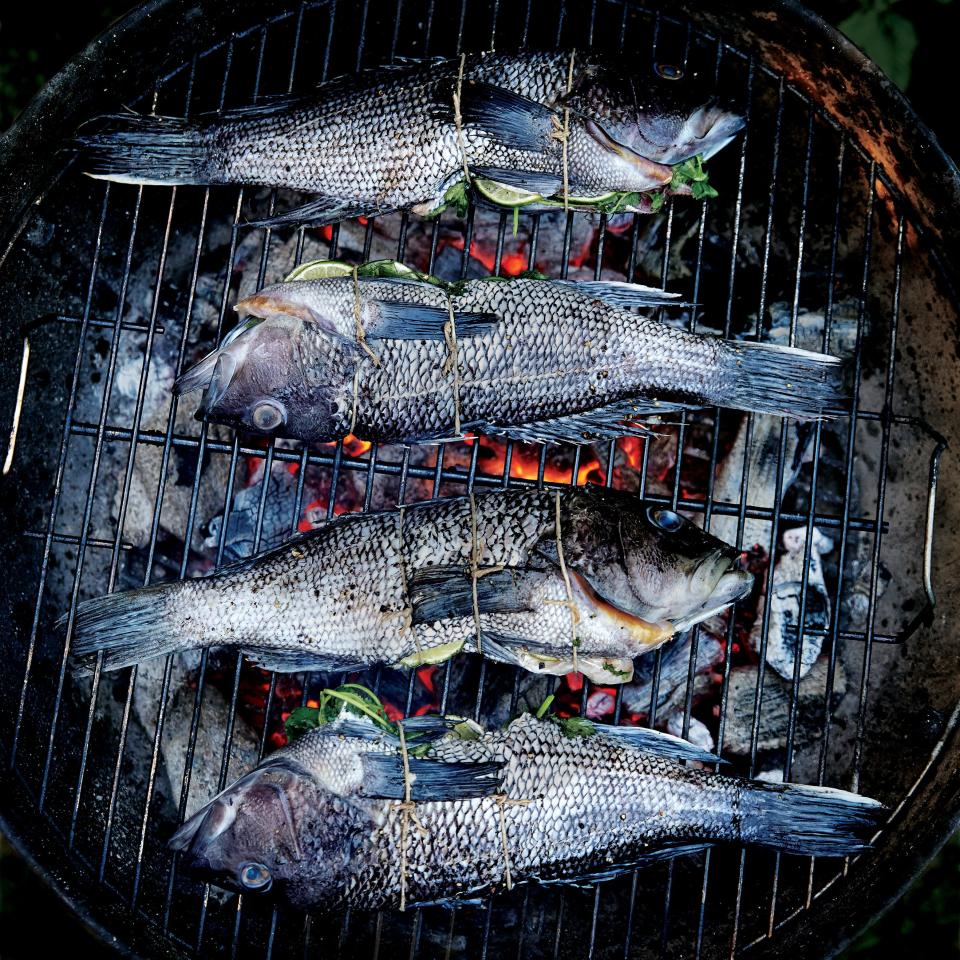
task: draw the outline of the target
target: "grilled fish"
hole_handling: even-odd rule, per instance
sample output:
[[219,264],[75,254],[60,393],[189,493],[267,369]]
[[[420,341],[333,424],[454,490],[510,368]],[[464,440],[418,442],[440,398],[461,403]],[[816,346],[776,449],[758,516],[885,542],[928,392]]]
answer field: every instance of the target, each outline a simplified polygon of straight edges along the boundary
[[[456,901],[527,881],[558,883],[606,879],[650,861],[702,850],[718,842],[752,844],[807,856],[844,856],[863,850],[884,809],[874,800],[831,788],[766,783],[710,773],[679,764],[679,758],[717,762],[717,757],[675,737],[640,728],[606,727],[579,720],[573,732],[554,720],[524,715],[501,730],[481,732],[471,724],[424,743],[423,722],[409,721],[403,732],[410,773],[405,775],[398,739],[368,721],[341,717],[310,732],[237,781],[186,822],[169,843],[192,873],[238,892],[269,891],[300,909],[347,905],[363,910]],[[408,782],[414,809],[406,823],[403,803]]]
[[[347,217],[409,207],[424,213],[441,206],[448,189],[464,176],[465,165],[476,176],[550,197],[563,191],[565,166],[568,194],[590,197],[617,192],[644,192],[670,184],[674,166],[696,156],[707,159],[731,141],[744,122],[675,67],[660,66],[640,75],[627,62],[583,52],[505,54],[469,54],[461,67],[460,60],[411,61],[328,82],[306,95],[268,99],[249,107],[195,120],[127,115],[104,118],[98,131],[80,135],[81,168],[92,176],[115,181],[148,184],[262,184],[286,187],[318,195],[309,204],[268,222],[299,221],[330,222]],[[459,88],[459,125],[453,99]]]
[[448,288],[427,280],[370,277],[295,280],[268,287],[235,305],[243,320],[214,351],[177,379],[178,393],[205,390],[198,415],[253,433],[285,436],[309,442],[334,440],[351,432],[365,439],[386,442],[412,442],[451,438],[464,430],[504,434],[523,440],[583,443],[631,432],[625,421],[672,410],[715,405],[801,418],[826,418],[846,411],[841,362],[830,356],[777,345],[730,341],[687,332],[630,312],[629,307],[667,306],[676,299],[661,291],[629,283],[515,279],[510,281],[474,280]]
[[167,583],[85,601],[77,608],[72,638],[74,654],[87,663],[102,651],[104,669],[116,669],[185,648],[235,646],[260,665],[278,671],[351,670],[378,663],[407,666],[441,661],[462,650],[550,675],[575,669],[610,684],[632,677],[632,658],[667,641],[675,632],[716,613],[751,590],[752,576],[736,567],[737,552],[672,511],[620,492],[586,487],[559,492],[508,490],[465,498],[431,501],[397,511],[338,517],[285,546],[231,566],[210,577]]

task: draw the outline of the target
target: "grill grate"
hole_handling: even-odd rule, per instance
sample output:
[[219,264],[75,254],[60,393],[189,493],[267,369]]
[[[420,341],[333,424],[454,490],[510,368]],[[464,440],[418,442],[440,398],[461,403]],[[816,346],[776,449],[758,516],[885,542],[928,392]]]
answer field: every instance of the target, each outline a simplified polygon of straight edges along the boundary
[[[260,548],[274,462],[298,466],[290,533],[297,531],[308,472],[328,478],[327,516],[334,516],[347,478],[362,478],[364,510],[387,484],[402,505],[412,481],[429,482],[431,496],[522,483],[545,486],[549,450],[541,448],[535,480],[513,476],[514,443],[507,443],[502,474],[484,473],[476,443],[467,465],[447,465],[448,451],[440,444],[431,465],[398,448],[373,448],[356,457],[341,443],[331,449],[255,448],[200,425],[191,435],[178,426],[174,397],[162,432],[142,424],[157,339],[177,337],[177,370],[181,370],[197,334],[193,323],[200,279],[211,272],[220,278],[216,333],[220,338],[232,298],[231,274],[252,202],[273,209],[287,197],[234,188],[140,188],[76,184],[70,186],[89,192],[87,284],[75,303],[54,304],[56,336],[76,338],[76,355],[63,398],[63,429],[52,450],[40,521],[24,531],[38,570],[10,725],[2,729],[10,768],[51,828],[109,898],[181,947],[205,956],[277,956],[405,950],[413,955],[486,955],[508,943],[518,956],[730,955],[775,932],[843,879],[848,867],[763,854],[710,852],[583,892],[519,890],[511,901],[372,918],[345,915],[338,929],[239,898],[224,903],[207,888],[188,883],[156,841],[157,781],[172,689],[172,659],[167,660],[156,688],[156,720],[149,742],[150,765],[141,784],[127,765],[138,670],[115,693],[97,668],[87,700],[74,703],[64,647],[52,651],[53,581],[66,561],[70,629],[79,596],[118,588],[123,556],[134,548],[124,538],[136,458],[153,449],[161,456],[142,582],[151,581],[162,535],[161,518],[175,458],[195,461],[177,577],[188,574],[207,462],[227,461],[217,562],[223,561],[228,518],[240,469],[263,459],[253,542]],[[675,277],[673,256],[681,215],[671,202],[666,209],[660,280],[691,295],[694,329],[708,308],[731,336],[744,309],[754,316],[757,334],[775,295],[790,303],[790,344],[795,341],[802,302],[824,298],[823,348],[831,343],[841,246],[860,236],[854,362],[855,406],[846,441],[842,511],[817,501],[823,428],[814,428],[811,509],[793,512],[782,501],[788,436],[780,427],[775,501],[768,507],[751,505],[746,461],[737,503],[714,500],[724,414],[713,410],[705,496],[691,500],[682,491],[688,431],[705,420],[683,415],[676,427],[676,464],[669,496],[648,492],[649,445],[644,446],[639,493],[698,515],[736,517],[738,547],[748,519],[768,520],[771,556],[785,524],[803,525],[807,533],[800,620],[807,610],[810,549],[814,527],[837,534],[838,576],[828,628],[803,632],[827,637],[830,661],[813,770],[815,782],[861,786],[872,718],[871,674],[879,645],[900,645],[924,621],[926,606],[904,627],[879,623],[881,550],[892,525],[887,512],[893,439],[904,436],[932,457],[924,498],[932,517],[941,440],[918,418],[893,413],[903,272],[918,236],[888,180],[824,111],[763,64],[691,26],[623,1],[550,6],[530,0],[518,11],[466,0],[441,16],[431,0],[363,3],[358,10],[332,0],[298,5],[229,38],[162,77],[139,106],[182,115],[226,106],[404,55],[422,56],[514,45],[591,47],[597,40],[708,71],[742,98],[750,120],[747,133],[729,152],[720,200],[700,212],[689,277]],[[853,631],[840,627],[846,553],[851,533],[871,537],[866,628]],[[489,706],[488,663],[459,674],[449,662],[436,675],[441,709],[466,710],[479,720]],[[838,730],[832,711],[834,669],[842,646],[861,644],[853,735]],[[206,651],[200,657],[182,782],[175,786],[179,817],[186,815],[199,730],[214,668]],[[123,337],[141,337],[143,356],[132,417],[120,422],[112,414]],[[236,654],[227,671],[228,706],[217,783],[226,786],[243,679],[242,659]],[[171,243],[185,235],[196,238],[180,318],[165,310],[164,293],[178,281],[169,262]],[[128,320],[132,278],[147,257],[156,258],[146,323]],[[125,450],[117,504],[97,503],[106,450]],[[794,671],[782,776],[796,773],[800,661]],[[763,210],[757,264],[743,270],[746,207]],[[855,509],[856,460],[867,452],[876,458],[876,490],[859,494],[868,510]],[[757,772],[765,671],[758,671],[748,769]],[[122,703],[116,741],[98,738],[104,699],[120,695]],[[460,271],[466,277],[472,246],[491,216],[470,207]],[[866,345],[870,303],[886,301],[885,343]],[[882,384],[876,409],[863,409],[860,386],[866,367],[878,368]],[[97,334],[106,342],[101,383],[92,389],[85,357]],[[690,733],[699,631],[693,633],[682,733]],[[550,221],[524,214],[531,269]],[[257,282],[261,286],[277,249],[275,233],[262,229]],[[601,279],[613,239],[604,217],[597,236],[594,277]],[[269,748],[267,719],[277,714],[277,676],[270,676],[259,755]],[[494,273],[500,273],[511,216],[495,218]],[[724,744],[731,671],[729,655],[724,665],[717,749]],[[89,479],[78,513],[64,490],[81,470]],[[563,277],[571,267],[574,214],[562,226]],[[636,217],[629,235],[628,277],[639,264],[640,221]],[[224,262],[210,263],[213,231],[230,229]],[[705,263],[726,244],[727,276],[705,276]],[[662,653],[656,653],[649,722],[656,723]],[[404,261],[411,219],[400,214],[396,258]],[[604,450],[606,484],[613,484],[617,443]],[[429,271],[438,257],[441,221],[431,225]],[[928,598],[932,519],[922,543]],[[411,672],[404,706],[412,710],[418,680]],[[764,609],[760,662],[767,646],[770,604]],[[341,228],[332,228],[329,257],[341,250]],[[366,224],[363,254],[369,256],[376,226]],[[303,257],[308,230],[297,232],[296,263]],[[623,690],[617,690],[614,720],[623,719]],[[520,676],[514,678],[511,707],[520,702]],[[40,212],[53,219],[54,192]],[[121,841],[133,864],[117,863]],[[579,451],[572,457],[571,480],[582,465]],[[65,755],[67,742],[80,744],[77,757]],[[731,617],[726,644],[736,641]],[[143,237],[162,237],[155,249]]]

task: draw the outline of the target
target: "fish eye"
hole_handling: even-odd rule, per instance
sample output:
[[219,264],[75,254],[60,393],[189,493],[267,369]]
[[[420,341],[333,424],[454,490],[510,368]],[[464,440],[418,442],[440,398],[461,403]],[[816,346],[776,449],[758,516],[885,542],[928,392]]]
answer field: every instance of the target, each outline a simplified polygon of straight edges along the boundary
[[664,64],[659,63],[655,64],[655,72],[662,78],[668,80],[680,80],[684,75],[684,71],[681,66],[674,64]]
[[241,865],[239,873],[239,880],[243,887],[250,890],[261,890],[270,885],[272,878],[269,870],[262,864],[254,862],[249,862]]
[[678,531],[683,525],[683,520],[681,516],[672,510],[654,507],[650,507],[647,512],[648,518],[653,525],[666,532],[671,533]]
[[272,401],[261,401],[254,409],[251,416],[252,423],[257,429],[265,431],[273,430],[283,425],[286,421],[286,414],[282,407]]

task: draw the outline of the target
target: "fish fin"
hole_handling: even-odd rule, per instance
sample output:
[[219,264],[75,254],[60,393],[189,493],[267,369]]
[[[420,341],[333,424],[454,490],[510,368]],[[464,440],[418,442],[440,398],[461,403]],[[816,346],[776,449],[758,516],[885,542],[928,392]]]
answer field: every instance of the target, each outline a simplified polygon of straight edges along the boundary
[[643,307],[692,306],[682,301],[679,294],[644,285],[620,281],[576,281],[552,279],[547,282],[562,286],[617,307]]
[[741,841],[770,847],[804,856],[846,856],[868,848],[870,836],[876,831],[887,809],[876,800],[846,791],[833,788],[785,783],[777,784],[749,781],[742,784],[741,815]]
[[703,852],[713,847],[713,843],[689,843],[677,842],[668,844],[641,854],[627,862],[612,865],[605,869],[577,876],[574,880],[568,878],[546,879],[537,878],[537,882],[542,885],[587,886],[594,883],[615,879],[638,868],[679,857]]
[[553,196],[562,188],[562,180],[554,175],[528,170],[514,170],[507,168],[480,166],[470,168],[474,176],[511,187],[539,194],[546,198]]
[[[73,624],[71,654],[81,673],[88,673],[95,664],[98,653],[103,652],[103,670],[117,670],[168,654],[183,646],[183,637],[167,623],[167,605],[171,584],[154,584],[136,590],[114,593],[84,601],[77,606]],[[66,614],[57,621],[57,629],[65,629],[68,620]]]
[[307,650],[293,650],[285,648],[265,646],[255,647],[244,646],[240,650],[246,658],[261,668],[281,673],[310,672],[325,672],[329,671],[346,672],[362,669],[370,664],[359,661],[350,661],[332,656],[326,656]]
[[541,152],[550,145],[555,128],[554,121],[557,116],[556,112],[535,101],[498,86],[481,82],[469,82],[464,84],[461,93],[461,114],[464,123],[475,126],[507,147],[526,151]]
[[246,221],[248,227],[271,228],[292,225],[325,225],[362,216],[371,216],[389,212],[389,209],[380,209],[371,204],[360,204],[326,196],[321,196],[283,213]]
[[217,348],[212,351],[178,377],[173,384],[173,392],[178,396],[200,389],[206,389],[211,383],[215,375],[217,363],[223,349],[246,332],[264,322],[263,318],[256,316],[249,316],[243,320],[226,335]]
[[82,134],[74,140],[79,156],[79,164],[84,173],[93,178],[125,183],[152,185],[198,184],[218,182],[213,165],[209,143],[203,129],[198,123],[180,118],[147,116],[131,113],[100,118],[101,128],[95,132]]
[[[448,310],[444,308],[400,301],[373,300],[377,318],[366,324],[365,331],[368,338],[411,340],[429,339],[444,340],[444,328],[450,319]],[[455,312],[454,318],[457,337],[483,335],[491,332],[501,319],[495,314],[485,313]]]
[[[412,572],[408,582],[413,624],[432,623],[442,619],[473,616],[474,612],[472,575],[468,567],[438,566],[419,569]],[[517,582],[518,571],[506,569],[482,574],[476,578],[477,610],[481,613],[515,613],[526,609],[520,597]]]
[[851,407],[850,397],[844,386],[843,377],[844,364],[838,357],[770,343],[743,342],[723,342],[720,362],[725,374],[720,381],[723,385],[715,399],[720,405],[753,412],[804,419],[824,419],[848,415]]
[[[426,758],[408,757],[410,777],[410,799],[416,802],[458,800],[489,796],[499,792],[504,764],[497,762],[448,762]],[[400,752],[386,754],[366,753],[362,756],[364,792],[369,796],[400,800],[405,799],[406,785],[403,761]]]
[[[481,635],[481,643],[482,655],[488,659],[529,670],[534,670],[529,664],[530,658],[529,654],[548,650],[547,646],[530,640],[485,630]],[[476,653],[476,644],[471,641],[472,645],[469,649]]]
[[628,436],[650,436],[656,432],[649,426],[633,422],[635,418],[657,415],[683,409],[682,405],[656,401],[628,400],[574,414],[516,425],[501,425],[486,420],[473,425],[478,432],[505,436],[518,441],[538,443],[554,442],[581,445]]
[[594,723],[597,733],[629,745],[643,752],[674,760],[694,760],[706,763],[728,763],[724,759],[684,739],[653,729],[634,726],[618,726]]

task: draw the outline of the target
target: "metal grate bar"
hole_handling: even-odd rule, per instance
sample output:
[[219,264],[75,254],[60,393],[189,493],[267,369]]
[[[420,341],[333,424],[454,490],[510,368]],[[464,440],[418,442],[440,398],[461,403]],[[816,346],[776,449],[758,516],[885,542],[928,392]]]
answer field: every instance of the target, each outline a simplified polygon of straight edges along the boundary
[[[180,575],[186,574],[206,457],[220,458],[218,466],[229,464],[216,566],[223,561],[227,532],[236,492],[249,479],[248,471],[253,458],[263,462],[257,491],[253,540],[256,552],[264,536],[274,466],[285,464],[297,468],[296,494],[289,525],[294,534],[303,511],[308,469],[322,471],[324,482],[328,479],[327,516],[334,516],[347,491],[359,491],[359,508],[369,510],[380,493],[379,482],[398,490],[397,504],[408,503],[411,481],[423,481],[431,486],[431,495],[439,497],[446,483],[460,490],[533,487],[558,490],[568,485],[547,481],[548,447],[540,447],[534,480],[512,475],[516,459],[525,467],[532,462],[527,449],[505,443],[503,469],[497,475],[481,471],[480,443],[472,443],[467,466],[451,466],[454,455],[443,445],[432,462],[412,462],[409,448],[397,449],[374,444],[364,456],[345,453],[343,443],[311,452],[307,447],[279,448],[272,442],[264,448],[245,446],[236,437],[227,442],[211,437],[205,423],[198,435],[186,436],[176,430],[177,400],[172,399],[165,431],[143,430],[144,403],[149,367],[157,336],[166,332],[158,323],[160,292],[178,197],[176,187],[170,193],[163,244],[160,248],[152,303],[148,323],[131,322],[122,318],[139,224],[141,191],[133,211],[117,314],[112,322],[92,315],[108,215],[117,216],[109,185],[103,193],[103,204],[94,246],[86,302],[80,316],[55,315],[69,327],[79,326],[79,345],[45,531],[25,531],[25,537],[43,542],[40,577],[11,749],[11,767],[15,759],[31,684],[42,602],[48,588],[48,571],[53,543],[77,547],[78,557],[69,608],[68,629],[57,682],[38,795],[38,808],[45,808],[51,777],[58,726],[65,725],[61,713],[69,641],[87,548],[108,551],[107,590],[116,589],[122,552],[133,548],[122,538],[139,447],[161,450],[162,466],[152,519],[145,582],[150,581],[158,546],[171,453],[188,450],[198,462],[193,472]],[[876,630],[881,540],[890,531],[884,515],[889,450],[894,428],[917,429],[917,418],[894,414],[892,406],[906,215],[897,210],[896,264],[884,404],[880,411],[855,409],[848,428],[845,460],[845,496],[842,510],[817,507],[822,426],[816,425],[809,509],[793,512],[783,508],[786,438],[782,421],[777,460],[777,488],[772,507],[757,507],[748,502],[749,466],[745,453],[737,503],[714,500],[722,440],[730,424],[721,410],[705,411],[702,415],[681,414],[676,425],[676,455],[670,492],[650,499],[702,517],[708,531],[715,516],[737,517],[737,544],[742,547],[747,519],[770,523],[770,576],[780,532],[785,524],[802,525],[808,535],[803,555],[799,636],[820,636],[827,642],[830,665],[822,720],[818,781],[825,782],[828,737],[832,731],[831,696],[834,670],[842,640],[864,643],[864,663],[859,687],[853,785],[858,786],[868,727],[869,682],[874,643],[901,643],[907,631],[879,633]],[[262,947],[269,958],[288,934],[289,925],[276,910],[243,919],[245,898],[240,897],[230,909],[210,900],[210,889],[188,904],[189,917],[177,918],[177,861],[152,852],[148,840],[174,659],[165,659],[152,738],[151,763],[142,808],[138,806],[132,887],[121,895],[110,876],[119,797],[124,785],[123,769],[129,723],[138,679],[147,682],[136,667],[128,674],[116,753],[106,758],[111,764],[104,840],[89,866],[98,875],[103,889],[123,898],[145,920],[159,924],[171,939],[201,954],[216,949],[234,956]],[[858,143],[850,141],[820,107],[799,94],[784,79],[721,41],[698,32],[696,41],[709,40],[717,45],[714,64],[718,85],[722,64],[739,58],[746,68],[747,113],[752,118],[756,78],[773,79],[777,98],[772,161],[767,185],[757,326],[759,332],[774,289],[770,271],[774,232],[781,227],[775,216],[782,205],[781,162],[785,155],[782,139],[787,104],[803,106],[806,132],[802,197],[795,251],[789,342],[794,344],[803,287],[815,273],[804,273],[808,254],[808,206],[816,188],[811,189],[816,122],[822,121],[831,137],[838,132],[837,197],[831,246],[823,345],[829,348],[838,267],[838,240],[843,220],[843,183],[850,156],[864,158]],[[193,104],[194,78],[199,64],[219,70],[219,63],[209,59],[214,50],[226,54],[219,108],[223,109],[237,42],[248,41],[256,68],[253,71],[254,98],[258,96],[273,26],[283,23],[294,35],[286,89],[294,89],[306,10],[323,9],[327,17],[325,42],[321,30],[310,39],[322,48],[322,73],[326,78],[335,37],[347,24],[336,25],[337,3],[301,3],[296,8],[240,32],[166,75],[158,86],[175,77],[188,79],[187,108]],[[707,902],[721,895],[712,889],[710,852],[704,855],[697,894],[690,893],[686,879],[670,862],[663,870],[665,885],[659,949],[670,954],[680,925],[675,916],[681,889],[695,910],[695,953],[700,958],[710,921]],[[829,628],[807,626],[807,593],[814,526],[838,532],[839,574]],[[872,565],[867,626],[861,630],[840,629],[840,603],[849,537],[872,536]],[[78,384],[84,347],[91,329],[113,329],[109,367],[98,421],[88,422],[77,418]],[[113,424],[108,416],[119,338],[123,331],[146,336],[135,405],[129,424]],[[872,516],[852,516],[854,445],[860,423],[880,425],[880,462],[876,508]],[[120,495],[115,537],[92,537],[90,530],[96,485],[106,444],[129,444],[119,486]],[[728,275],[724,333],[733,332],[735,294],[752,278],[738,278],[744,235],[748,160],[754,151],[757,130],[748,131],[741,143]],[[62,517],[63,477],[74,437],[89,441],[93,451],[91,479],[77,533],[58,530]],[[417,13],[415,0],[397,0],[394,20],[371,16],[369,0],[360,5],[355,65],[359,70],[371,57],[366,29],[382,30],[384,36],[370,39],[378,51],[386,44],[392,61],[400,50],[408,19]],[[639,13],[640,30],[652,29],[653,55],[670,46],[680,50],[685,67],[693,53],[695,35],[691,25],[658,12],[652,17],[629,3],[620,3],[621,47],[624,45],[631,12]],[[102,655],[93,673],[93,692],[86,713],[80,768],[72,795],[67,844],[86,863],[86,857],[76,848],[82,799],[91,791],[87,782],[102,667]],[[857,319],[856,378],[858,408],[862,361],[860,356],[870,282],[876,202],[884,181],[873,164],[869,166],[869,201],[864,217],[863,270]],[[479,237],[494,241],[494,274],[502,274],[510,216],[501,212],[491,232],[490,216],[470,206],[460,264],[465,277]],[[244,199],[251,199],[243,188],[238,189],[216,324],[218,342],[223,333],[232,288],[231,270],[239,251],[251,252],[252,240],[241,215]],[[495,672],[483,660],[477,672],[475,697],[473,690],[454,690],[454,676],[449,661],[434,676],[442,710],[454,693],[465,698],[465,711],[480,717],[493,691],[486,685]],[[209,662],[206,650],[202,653],[179,792],[179,817],[182,822],[189,798]],[[180,334],[177,372],[182,369],[189,342],[203,250],[214,214],[210,210],[210,190],[204,191],[187,306]],[[578,47],[592,44],[596,29],[597,0],[578,9],[575,18],[563,3],[557,8],[555,43],[562,46],[565,34],[577,33]],[[227,681],[228,721],[223,736],[219,785],[228,781],[243,661],[238,653]],[[747,938],[747,909],[755,906],[746,882],[746,853],[741,856],[732,920],[731,956]],[[665,288],[669,282],[671,245],[679,243],[688,224],[671,201],[662,220],[660,281]],[[600,941],[601,885],[594,884],[592,912],[576,919],[576,927],[583,932],[576,949],[591,957],[606,950]],[[691,435],[709,437],[702,459],[710,458],[704,499],[685,500],[682,478],[702,466],[686,448]],[[169,867],[158,919],[141,903],[141,884],[153,857],[164,857],[162,869]],[[697,226],[692,302],[698,303],[708,244],[718,242],[708,222],[711,204],[704,202]],[[792,678],[783,777],[792,777],[797,748],[800,661],[796,659]],[[618,244],[623,244],[610,230],[607,216],[601,216],[595,238],[593,275],[601,279]],[[765,936],[771,937],[783,921],[776,915],[786,897],[786,875],[777,856],[773,868]],[[682,734],[690,734],[700,630],[693,630],[682,707]],[[277,675],[270,673],[258,748],[262,758],[283,699],[277,696]],[[477,920],[482,929],[480,946],[482,957],[496,950],[501,905],[490,900]],[[528,245],[527,262],[533,268],[547,228],[540,215],[521,215],[523,238]],[[571,928],[564,909],[570,904],[558,896],[555,930],[543,936],[552,942],[554,956],[566,955],[571,949],[564,938]],[[423,950],[431,917],[420,910],[410,912],[408,954],[413,957]],[[489,23],[491,49],[509,30],[498,0],[490,0],[478,19]],[[272,259],[276,259],[280,242],[268,228],[259,235],[258,283],[262,284]],[[730,693],[731,654],[724,661],[716,754],[722,753]],[[551,230],[563,230],[561,277],[572,271],[575,220],[571,213]],[[632,873],[623,956],[630,956],[642,873]],[[751,732],[751,773],[757,768],[759,721],[764,696],[763,670],[758,673]],[[522,898],[517,954],[525,949],[550,951],[550,943],[534,944],[530,930],[522,929],[529,915],[529,891]],[[635,215],[629,232],[628,278],[633,279],[640,261],[641,218]],[[614,442],[594,449],[607,485],[613,485],[618,445]],[[397,259],[405,259],[410,238],[423,242],[407,213],[399,217]],[[472,32],[478,20],[477,12],[460,0],[456,50],[462,49],[468,23]],[[663,652],[656,654],[648,723],[657,724],[658,693],[662,680]],[[387,930],[392,941],[396,933],[382,914],[375,919],[373,955],[381,955]],[[458,918],[463,919],[468,906],[451,910],[445,935],[448,955],[453,951]],[[433,33],[434,0],[423,0],[429,4],[422,32],[425,53],[438,41]],[[639,484],[641,496],[647,496],[651,443],[642,444]],[[429,269],[433,269],[443,228],[438,218],[429,229]],[[532,0],[529,0],[520,24],[510,24],[526,44],[531,38]],[[379,240],[372,218],[363,233],[362,250],[365,259]],[[770,627],[770,604],[763,611],[759,656],[762,665]],[[811,859],[806,880],[806,906],[820,894],[814,889],[815,862]],[[417,693],[417,672],[411,672],[406,686],[406,711],[409,713]],[[295,263],[303,261],[308,235],[304,227],[296,233]],[[581,450],[575,450],[569,483],[575,483],[585,459]],[[585,711],[594,685],[584,680],[580,695],[580,710]],[[621,722],[624,688],[617,689],[613,722]],[[310,919],[303,920],[304,953],[312,949]],[[330,257],[340,248],[341,230],[337,227],[329,239]],[[520,674],[514,678],[511,703],[515,709],[521,698]],[[746,419],[746,452],[757,430],[752,416]],[[347,911],[340,931],[341,948],[345,945],[352,916]],[[174,930],[178,921],[197,923],[186,938]],[[735,633],[734,612],[727,627],[727,648],[730,649]],[[700,307],[691,308],[690,329],[697,330]],[[382,671],[373,673],[373,689],[381,689]],[[275,210],[277,191],[269,196],[269,211]],[[309,699],[309,684],[305,682],[300,699]],[[256,944],[248,942],[246,929],[255,932]],[[547,685],[555,690],[561,681],[552,678]],[[580,16],[589,9],[589,23]]]

